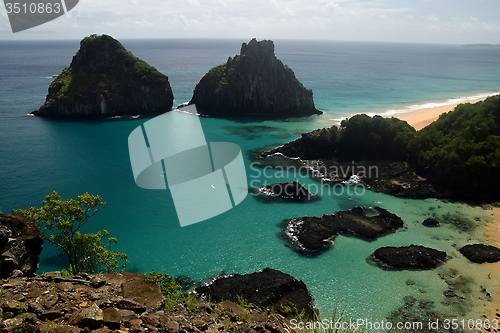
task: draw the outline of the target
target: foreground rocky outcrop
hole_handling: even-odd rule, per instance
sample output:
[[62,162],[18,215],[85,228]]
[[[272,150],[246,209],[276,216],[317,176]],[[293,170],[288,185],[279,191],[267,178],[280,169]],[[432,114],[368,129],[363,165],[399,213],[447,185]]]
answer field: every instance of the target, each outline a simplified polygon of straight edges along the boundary
[[494,246],[481,244],[470,244],[466,245],[459,250],[459,252],[472,262],[479,263],[491,263],[500,261],[500,249]]
[[268,40],[258,41],[253,39],[248,44],[243,42],[240,54],[228,59],[227,63],[212,68],[200,81],[195,88],[193,96],[189,104],[195,104],[199,113],[203,115],[214,116],[246,116],[251,115],[281,117],[286,116],[307,116],[322,113],[314,107],[312,91],[305,88],[295,76],[293,71],[275,57],[273,41]]
[[21,276],[29,276],[34,274],[38,267],[39,257],[43,247],[43,240],[42,235],[32,220],[18,215],[0,214],[0,278],[6,278],[12,275]]
[[313,201],[319,199],[318,195],[310,192],[300,184],[297,182],[293,182],[291,183],[283,183],[269,184],[262,187],[258,189],[254,189],[254,194],[260,198],[262,198],[268,201],[273,201],[277,200],[284,201],[297,201],[295,202]]
[[393,231],[403,226],[402,219],[382,208],[378,207],[368,208],[360,207],[356,207],[352,209],[344,211],[340,211],[332,215],[324,215],[317,217],[304,217],[289,219],[286,223],[284,234],[297,251],[312,254],[318,253],[326,249],[332,244],[334,239],[338,234],[351,235],[367,239],[373,239],[382,235]]
[[50,85],[46,101],[42,107],[32,113],[41,116],[76,117],[87,118],[101,118],[130,115],[150,115],[163,113],[171,110],[173,103],[173,94],[167,77],[143,61],[135,57],[121,45],[118,41],[107,35],[98,36],[93,35],[83,39],[80,43],[80,49],[73,58],[70,66],[64,69]]
[[372,261],[383,268],[390,269],[407,269],[416,270],[433,269],[443,264],[447,258],[446,252],[441,251],[418,245],[409,245],[411,246],[399,247],[383,247],[378,249],[369,257],[369,261]]
[[299,281],[289,275],[273,269],[267,268],[259,272],[243,275],[236,275],[220,278],[207,285],[196,288],[195,290],[198,295],[216,302],[227,300],[234,302],[238,302],[240,297],[262,308],[272,309],[284,315],[294,315],[303,312],[309,318],[314,318],[314,308],[313,299],[306,286],[302,281]]
[[39,333],[77,333],[92,332],[96,333],[117,332],[167,332],[171,333],[182,332],[280,332],[280,322],[286,323],[287,319],[277,314],[270,316],[262,309],[252,304],[240,305],[227,300],[220,302],[196,302],[177,304],[174,309],[164,309],[165,301],[157,284],[148,280],[141,274],[124,272],[120,273],[88,275],[84,274],[63,278],[58,271],[39,276],[11,278],[2,282],[2,294],[0,300],[0,332]]

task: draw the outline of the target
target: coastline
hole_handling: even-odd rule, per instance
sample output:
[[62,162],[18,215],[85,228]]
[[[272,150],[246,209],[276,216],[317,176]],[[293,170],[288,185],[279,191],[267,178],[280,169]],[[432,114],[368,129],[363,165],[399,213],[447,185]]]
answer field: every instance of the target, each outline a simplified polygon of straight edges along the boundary
[[417,109],[409,113],[396,113],[389,116],[395,117],[406,121],[418,131],[423,128],[430,124],[437,119],[438,119],[441,114],[447,112],[454,110],[456,106],[460,104],[467,103],[474,103],[485,100],[488,97],[479,97],[481,98],[467,100],[452,104],[430,108],[425,108]]
[[[492,222],[484,227],[484,233],[486,237],[486,244],[498,247],[500,247],[500,207],[492,207]],[[498,318],[497,313],[499,313],[500,307],[500,287],[496,286],[498,287],[491,293],[492,297],[492,301],[490,306],[486,310],[488,318]],[[496,280],[500,279],[500,261],[495,263],[490,263],[488,264],[491,270],[491,280],[495,281]]]

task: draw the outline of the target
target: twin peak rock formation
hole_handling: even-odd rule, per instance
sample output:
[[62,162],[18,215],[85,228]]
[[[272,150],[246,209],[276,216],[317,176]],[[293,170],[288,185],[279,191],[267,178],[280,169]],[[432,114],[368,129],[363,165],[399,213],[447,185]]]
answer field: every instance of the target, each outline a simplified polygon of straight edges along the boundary
[[[42,107],[32,114],[43,116],[58,116],[92,118],[105,118],[117,116],[160,114],[172,110],[174,97],[167,77],[125,49],[118,41],[107,35],[93,35],[80,41],[80,49],[73,58],[70,66],[62,71],[50,85],[46,101]],[[275,57],[273,42],[268,40],[258,41],[253,39],[248,43],[243,43],[240,54],[233,58],[229,57],[227,63],[212,68],[198,83],[189,104],[195,104],[199,113],[208,116],[271,116],[275,117],[306,116],[322,113],[314,107],[312,91],[305,88],[295,76],[292,70]]]

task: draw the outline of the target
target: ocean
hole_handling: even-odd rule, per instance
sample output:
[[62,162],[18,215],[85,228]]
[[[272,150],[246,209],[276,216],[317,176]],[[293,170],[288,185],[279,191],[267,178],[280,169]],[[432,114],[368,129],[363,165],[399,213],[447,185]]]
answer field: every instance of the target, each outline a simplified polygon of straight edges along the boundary
[[[145,273],[153,270],[174,276],[185,275],[199,281],[222,274],[246,274],[269,267],[283,271],[305,282],[323,316],[329,317],[334,308],[345,309],[351,318],[379,322],[403,305],[405,295],[433,302],[433,310],[449,313],[461,311],[466,318],[477,318],[487,302],[480,299],[479,284],[488,286],[488,267],[470,263],[459,254],[457,249],[469,242],[484,240],[482,227],[492,221],[491,211],[469,205],[432,199],[420,200],[403,199],[369,191],[360,194],[330,193],[316,181],[304,175],[267,170],[265,175],[252,164],[254,152],[296,139],[301,133],[333,125],[355,113],[389,114],[453,103],[500,92],[500,48],[426,44],[274,40],[276,56],[294,70],[296,77],[309,89],[313,90],[316,107],[325,112],[319,116],[278,120],[249,118],[222,119],[202,118],[201,122],[207,141],[233,142],[242,148],[248,179],[253,185],[296,180],[319,193],[321,200],[309,203],[263,203],[250,195],[236,208],[203,222],[181,228],[169,190],[143,190],[135,185],[128,153],[128,135],[149,118],[84,121],[39,118],[26,115],[43,104],[53,75],[69,65],[79,46],[79,40],[63,41],[0,41],[0,206],[5,214],[17,207],[40,206],[45,195],[54,189],[64,198],[73,197],[86,192],[101,196],[107,203],[106,207],[90,220],[84,231],[93,232],[106,229],[119,240],[112,249],[127,253],[130,263],[126,270]],[[400,216],[406,222],[403,229],[373,241],[341,236],[337,237],[332,248],[316,257],[302,256],[289,247],[280,235],[283,220],[295,217],[328,214],[358,206],[370,207],[376,205]],[[174,106],[189,101],[196,84],[207,71],[239,53],[243,40],[146,39],[120,41],[127,49],[168,76],[175,96]],[[381,246],[402,246],[411,244],[428,246],[447,252],[451,259],[440,268],[428,271],[387,271],[371,265],[365,259]],[[437,273],[454,269],[471,278],[470,306],[446,305],[444,293],[449,287]],[[38,273],[63,269],[66,263],[47,242],[42,254]],[[452,223],[431,229],[422,226],[421,221],[430,216],[470,222],[477,226],[466,230]]]

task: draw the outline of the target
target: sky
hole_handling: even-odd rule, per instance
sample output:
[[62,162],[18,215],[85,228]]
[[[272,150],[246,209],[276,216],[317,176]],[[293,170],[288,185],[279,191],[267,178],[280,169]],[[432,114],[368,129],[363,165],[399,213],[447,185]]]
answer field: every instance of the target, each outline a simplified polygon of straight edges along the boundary
[[118,39],[137,38],[193,38],[282,39],[337,40],[455,44],[500,44],[500,0],[321,0],[206,0],[80,0],[77,6],[65,15],[42,25],[17,33],[12,33],[5,6],[0,5],[0,40],[13,40],[81,39],[92,34],[108,34]]

